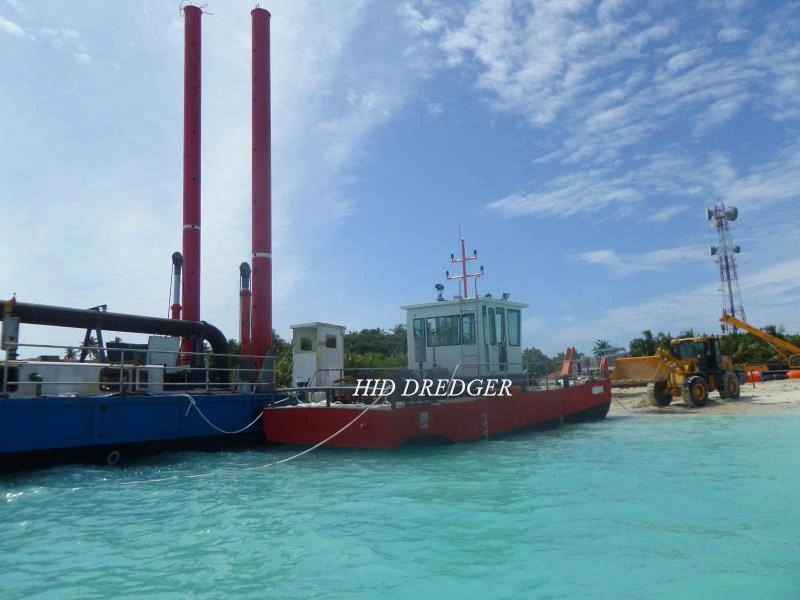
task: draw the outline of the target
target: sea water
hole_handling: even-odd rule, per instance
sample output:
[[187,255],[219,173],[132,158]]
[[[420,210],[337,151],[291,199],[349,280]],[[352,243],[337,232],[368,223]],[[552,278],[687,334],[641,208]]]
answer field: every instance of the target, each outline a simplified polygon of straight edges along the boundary
[[4,476],[0,480],[0,598],[240,598],[318,599],[721,598],[800,598],[800,416],[715,416],[698,414],[629,416],[459,445],[374,451],[322,448],[285,463],[301,449],[286,447],[230,452],[164,454],[124,467],[62,466]]

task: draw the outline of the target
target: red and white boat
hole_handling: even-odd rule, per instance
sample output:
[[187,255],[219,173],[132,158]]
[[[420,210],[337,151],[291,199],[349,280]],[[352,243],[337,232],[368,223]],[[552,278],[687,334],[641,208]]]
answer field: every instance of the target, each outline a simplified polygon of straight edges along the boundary
[[[451,443],[482,439],[540,426],[606,418],[611,402],[611,381],[599,371],[573,378],[570,348],[559,379],[535,383],[522,365],[521,314],[528,305],[510,300],[507,293],[496,299],[491,294],[467,296],[467,279],[480,277],[483,271],[467,275],[465,263],[478,255],[466,256],[462,237],[462,256],[450,260],[461,265],[462,275],[447,275],[449,279],[463,279],[463,294],[448,300],[442,297],[443,286],[437,284],[438,296],[434,302],[404,306],[407,316],[407,342],[408,370],[392,375],[392,379],[366,379],[366,373],[359,374],[356,388],[339,385],[346,379],[343,367],[343,327],[324,323],[310,323],[293,326],[293,380],[296,387],[292,393],[298,401],[267,406],[263,412],[263,428],[268,441],[280,443],[386,449],[413,443]],[[380,395],[386,382],[393,382],[394,392]],[[374,392],[355,396],[354,391],[363,393],[371,381]]]
[[264,430],[268,441],[304,445],[316,445],[322,442],[326,445],[359,448],[388,449],[415,443],[453,443],[487,438],[540,426],[605,418],[610,406],[611,394],[610,380],[605,379],[563,388],[553,387],[548,390],[513,391],[510,397],[456,397],[433,402],[419,401],[378,404],[330,404],[271,407],[264,410]]

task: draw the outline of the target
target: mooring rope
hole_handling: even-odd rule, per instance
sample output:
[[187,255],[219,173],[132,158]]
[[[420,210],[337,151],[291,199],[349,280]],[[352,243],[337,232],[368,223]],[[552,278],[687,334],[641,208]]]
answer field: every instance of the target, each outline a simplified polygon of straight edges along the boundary
[[262,465],[240,469],[242,471],[252,471],[264,469],[294,460],[314,450],[327,443],[345,431],[355,423],[360,418],[376,405],[385,395],[379,396],[360,413],[344,426],[327,438],[321,441],[315,445],[287,458]]
[[[261,465],[236,469],[215,470],[210,472],[190,475],[184,475],[185,478],[190,479],[243,471],[252,471],[261,470],[292,461],[317,449],[330,441],[345,431],[355,423],[365,414],[376,405],[386,396],[382,395],[375,398],[376,399],[344,426],[330,436],[313,446],[286,458]],[[157,483],[165,481],[177,479],[179,475],[174,475],[167,477],[143,480],[134,480],[121,482],[121,485],[125,485],[151,483]],[[209,425],[224,433],[237,433],[235,432],[226,432],[215,426],[203,415],[193,398],[188,394],[179,394],[190,399],[190,405],[189,410],[193,406]],[[261,413],[257,418],[239,432],[243,431],[254,424],[261,417]]]
[[255,424],[258,420],[262,418],[263,411],[260,411],[256,418],[244,427],[235,431],[228,431],[220,428],[210,421],[198,406],[196,401],[189,393],[179,393],[178,396],[188,398],[189,402],[186,412],[187,417],[192,408],[194,408],[206,423],[215,430],[221,433],[229,435],[235,435],[244,432]]

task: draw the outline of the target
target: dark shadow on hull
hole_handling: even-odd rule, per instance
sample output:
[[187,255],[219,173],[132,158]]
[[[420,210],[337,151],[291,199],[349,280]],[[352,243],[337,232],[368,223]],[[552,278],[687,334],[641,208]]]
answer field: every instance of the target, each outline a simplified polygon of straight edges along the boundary
[[18,453],[7,453],[0,456],[0,473],[5,473],[49,467],[67,464],[82,464],[119,466],[167,452],[189,451],[208,452],[245,449],[257,447],[265,447],[267,443],[261,430],[257,428],[254,432],[232,436],[221,436],[124,444],[115,444],[73,448],[42,450]]
[[568,423],[578,423],[586,421],[599,420],[605,419],[610,409],[611,401],[607,403],[601,404],[579,412],[566,417],[565,417],[564,421]]

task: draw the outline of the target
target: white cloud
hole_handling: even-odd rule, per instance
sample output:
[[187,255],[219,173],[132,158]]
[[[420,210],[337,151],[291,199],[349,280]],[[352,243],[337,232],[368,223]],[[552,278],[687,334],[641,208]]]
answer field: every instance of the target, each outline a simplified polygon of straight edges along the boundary
[[[507,0],[500,3],[480,0],[459,11],[441,11],[435,2],[405,3],[417,23],[436,17],[428,38],[437,44],[449,65],[471,76],[492,110],[526,118],[536,129],[558,130],[562,146],[545,151],[535,164],[558,159],[564,164],[584,163],[609,164],[619,159],[622,153],[687,120],[695,123],[693,133],[696,138],[736,116],[746,102],[750,108],[773,110],[773,119],[786,120],[800,116],[800,95],[798,91],[800,52],[794,33],[800,24],[790,8],[765,15],[766,27],[738,56],[716,44],[716,33],[698,32],[698,39],[683,35],[689,23],[686,16],[660,17],[634,3],[604,2],[597,8],[590,2],[560,3],[535,2],[526,10]],[[720,3],[704,7],[717,20],[727,20],[743,8],[740,4]],[[745,30],[729,25],[718,34],[727,40],[742,37]],[[560,116],[570,114],[566,123]]]
[[79,63],[84,64],[88,64],[91,62],[91,58],[88,54],[84,52],[85,53],[74,53],[73,56]]
[[683,70],[695,64],[701,59],[708,54],[708,49],[702,47],[678,53],[671,57],[667,62],[665,67],[667,71],[674,72]]
[[717,33],[717,39],[722,42],[731,43],[744,40],[749,36],[749,32],[745,29],[737,27],[724,27]]
[[690,205],[675,205],[674,206],[670,206],[662,210],[650,213],[644,219],[651,222],[656,222],[663,223],[669,221],[674,217],[692,208]]
[[17,37],[23,37],[25,34],[25,30],[20,26],[14,22],[4,18],[0,15],[0,32],[8,33]]
[[697,136],[701,135],[720,124],[731,119],[740,109],[745,101],[745,97],[734,97],[719,100],[713,103],[702,113],[697,118],[697,122],[693,131],[693,135]]
[[705,248],[692,246],[682,246],[678,247],[657,250],[636,254],[619,255],[615,250],[605,249],[585,252],[578,255],[577,259],[592,265],[602,265],[610,268],[618,276],[628,276],[646,271],[661,272],[665,271],[672,265],[688,261],[695,261],[704,255]]

